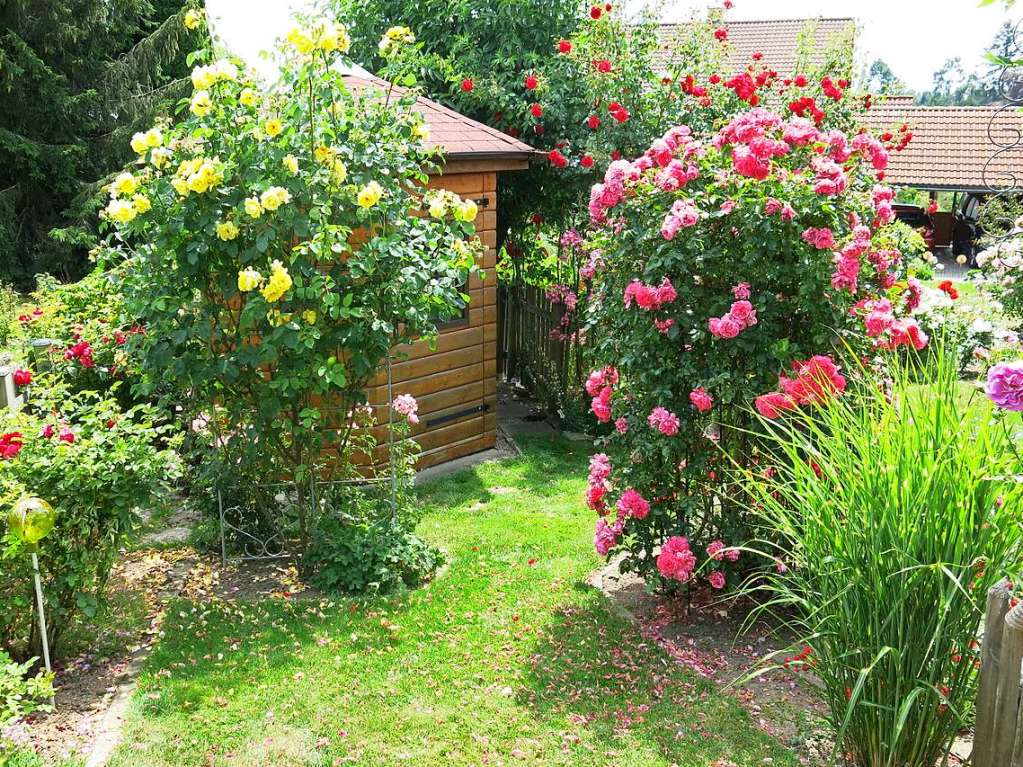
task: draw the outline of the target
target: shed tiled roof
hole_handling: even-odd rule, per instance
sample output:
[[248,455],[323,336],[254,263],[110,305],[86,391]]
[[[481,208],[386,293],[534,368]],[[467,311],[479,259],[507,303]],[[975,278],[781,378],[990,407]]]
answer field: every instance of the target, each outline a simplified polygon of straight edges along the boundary
[[893,131],[905,123],[913,133],[913,139],[903,151],[891,153],[885,180],[890,183],[932,189],[979,191],[1012,183],[1007,174],[1015,174],[1017,184],[1023,184],[1023,147],[1018,146],[996,157],[996,143],[1010,148],[1023,132],[1023,115],[1015,108],[952,106],[923,106],[888,102],[877,105],[867,113],[866,124],[876,132]]
[[[829,47],[845,36],[855,34],[855,20],[851,18],[821,18],[774,20],[732,21],[721,24],[727,29],[726,52],[726,63],[729,72],[736,72],[746,68],[751,62],[753,53],[762,52],[761,64],[783,76],[794,75],[800,62],[799,37],[805,31],[813,31],[813,45],[809,55],[809,65],[820,66],[823,62]],[[690,25],[684,24],[661,24],[657,32],[660,43],[660,64],[668,64],[676,38]]]
[[[421,113],[430,130],[431,144],[442,149],[447,160],[471,160],[506,159],[527,160],[537,152],[532,147],[496,129],[471,119],[432,100],[420,96],[414,108]],[[354,90],[371,88],[385,90],[392,86],[386,81],[371,75],[344,74],[345,82]],[[404,92],[402,88],[394,86],[395,92]]]

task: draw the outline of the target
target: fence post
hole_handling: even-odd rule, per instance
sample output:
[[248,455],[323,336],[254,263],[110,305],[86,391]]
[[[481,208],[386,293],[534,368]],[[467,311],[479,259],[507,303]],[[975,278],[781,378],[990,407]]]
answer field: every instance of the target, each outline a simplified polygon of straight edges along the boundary
[[981,657],[980,683],[976,709],[974,745],[971,760],[973,767],[993,767],[994,727],[1000,677],[1000,659],[1002,650],[1005,616],[1009,607],[1010,591],[1003,582],[992,587],[988,593]]
[[1023,664],[1023,602],[1012,609],[1005,615],[1001,653],[999,663],[1000,678],[999,691],[995,712],[991,767],[1010,765],[1015,744],[1017,720],[1019,716],[1019,695],[1021,662]]

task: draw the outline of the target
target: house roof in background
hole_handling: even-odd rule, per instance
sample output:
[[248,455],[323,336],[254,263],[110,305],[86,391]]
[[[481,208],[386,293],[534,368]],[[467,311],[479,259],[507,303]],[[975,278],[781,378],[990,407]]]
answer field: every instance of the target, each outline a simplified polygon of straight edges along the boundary
[[[763,54],[760,63],[784,76],[797,74],[796,68],[799,63],[799,38],[802,31],[810,29],[814,30],[813,48],[810,55],[810,63],[815,66],[822,64],[829,46],[837,39],[847,34],[855,34],[856,23],[853,18],[820,18],[741,21],[728,21],[721,25],[727,29],[726,62],[730,72],[742,71],[752,62],[752,53],[759,52]],[[676,40],[690,24],[660,24],[657,31],[661,44],[659,63],[665,65],[670,61],[672,49]]]
[[[423,117],[430,130],[430,143],[444,151],[446,160],[528,160],[537,152],[532,147],[496,129],[474,120],[425,97],[419,97],[414,107]],[[368,74],[353,74],[344,74],[344,80],[352,90],[377,89],[386,91],[392,87],[387,81]],[[404,89],[393,85],[394,92],[403,93]]]
[[[921,106],[897,102],[882,102],[867,112],[865,122],[874,132],[895,131],[905,123],[913,133],[913,139],[903,151],[891,153],[885,177],[887,183],[939,190],[986,191],[992,186],[1023,185],[1023,147],[1016,146],[997,156],[998,146],[1013,147],[1023,133],[1023,117],[1017,108],[953,106]],[[1010,180],[1010,174],[1014,174],[1015,181]]]

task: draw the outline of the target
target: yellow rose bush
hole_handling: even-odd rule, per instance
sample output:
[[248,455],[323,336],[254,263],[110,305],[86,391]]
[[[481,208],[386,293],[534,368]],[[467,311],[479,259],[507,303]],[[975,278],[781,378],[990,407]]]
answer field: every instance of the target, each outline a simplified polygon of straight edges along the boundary
[[[200,62],[192,76],[195,92],[181,102],[181,122],[136,134],[131,141],[138,161],[112,182],[105,216],[111,231],[106,258],[126,261],[125,294],[131,311],[148,330],[141,342],[148,377],[142,387],[189,402],[191,418],[204,417],[233,465],[259,466],[262,477],[294,478],[299,484],[313,474],[330,476],[352,450],[355,415],[367,400],[366,387],[394,346],[435,333],[435,322],[461,313],[467,299],[462,290],[480,252],[471,221],[472,203],[445,198],[445,216],[432,216],[421,192],[437,157],[424,143],[425,130],[409,96],[349,90],[339,70],[350,40],[343,24],[315,19],[294,28],[279,45],[280,80],[268,87],[231,60]],[[308,540],[305,520],[300,520],[303,544]]]

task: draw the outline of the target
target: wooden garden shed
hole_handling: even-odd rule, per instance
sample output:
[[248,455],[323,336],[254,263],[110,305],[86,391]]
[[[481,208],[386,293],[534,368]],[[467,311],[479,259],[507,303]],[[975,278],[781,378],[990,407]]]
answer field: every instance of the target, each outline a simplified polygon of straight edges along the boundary
[[[526,169],[536,150],[516,139],[423,97],[415,105],[430,128],[431,141],[445,152],[442,172],[430,178],[429,187],[445,189],[478,203],[479,212],[475,223],[478,235],[485,247],[480,265],[484,275],[472,277],[466,289],[471,301],[462,317],[443,324],[433,349],[425,341],[398,348],[391,368],[392,392],[413,394],[419,404],[419,422],[411,432],[422,449],[420,469],[493,447],[496,440],[497,324],[497,195],[498,173]],[[381,370],[368,392],[369,401],[382,421],[387,418],[388,392],[386,371]],[[351,90],[390,88],[387,82],[363,73],[344,76]]]

